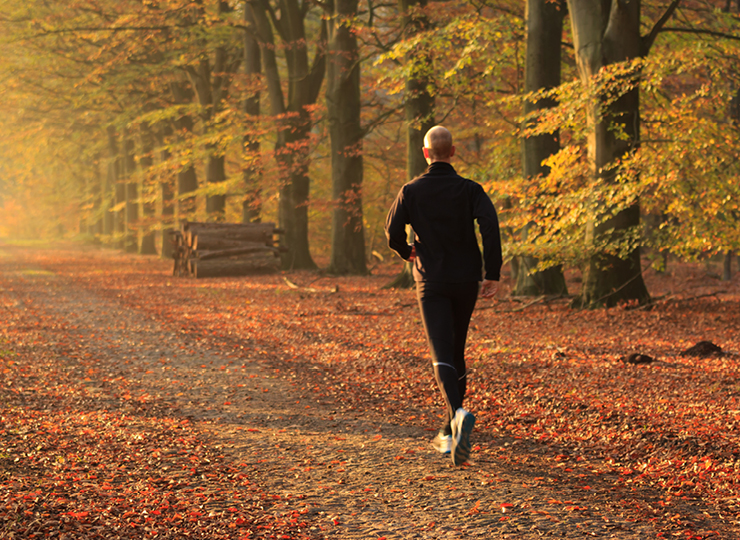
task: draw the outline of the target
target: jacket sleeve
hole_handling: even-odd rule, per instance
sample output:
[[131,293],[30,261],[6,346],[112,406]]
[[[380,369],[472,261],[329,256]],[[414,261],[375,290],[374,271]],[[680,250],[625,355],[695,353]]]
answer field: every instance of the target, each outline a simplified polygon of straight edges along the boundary
[[404,202],[404,189],[402,188],[399,192],[388,213],[385,224],[385,232],[389,247],[403,259],[408,260],[411,255],[412,250],[407,241],[406,225],[410,222]]
[[493,204],[490,199],[481,186],[477,183],[477,193],[474,199],[473,216],[476,220],[478,224],[482,239],[483,247],[483,255],[485,270],[485,279],[496,281],[500,281],[500,272],[503,261],[499,224],[497,214]]

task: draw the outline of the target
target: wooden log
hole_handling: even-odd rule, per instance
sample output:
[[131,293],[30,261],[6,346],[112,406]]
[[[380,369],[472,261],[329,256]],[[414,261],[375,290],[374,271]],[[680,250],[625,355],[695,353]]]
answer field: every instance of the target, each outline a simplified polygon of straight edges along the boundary
[[245,224],[241,223],[204,223],[184,222],[181,229],[186,236],[189,233],[199,233],[204,232],[221,234],[225,232],[233,232],[260,231],[264,231],[268,234],[272,234],[276,230],[274,223],[249,223]]
[[277,271],[279,267],[279,260],[269,252],[261,252],[235,257],[206,260],[192,259],[189,263],[192,269],[192,276],[196,278],[217,277],[227,277],[251,275],[270,273]]
[[199,251],[210,251],[243,247],[260,246],[265,246],[265,242],[254,242],[230,238],[224,238],[220,236],[203,235],[199,235],[194,238],[193,245],[193,249]]
[[211,241],[218,239],[222,239],[235,240],[247,242],[256,242],[265,245],[269,245],[273,243],[272,229],[255,229],[213,229],[203,230],[193,229],[186,231],[185,236],[188,245],[192,248],[197,247],[196,238]]
[[263,245],[250,246],[212,251],[200,251],[194,252],[194,258],[200,261],[236,256],[257,253],[267,252],[271,253],[275,256],[277,256],[279,252],[277,248]]
[[205,228],[254,228],[265,227],[274,228],[274,223],[269,222],[251,223],[218,222],[204,222],[184,221],[180,223],[185,230],[198,227]]

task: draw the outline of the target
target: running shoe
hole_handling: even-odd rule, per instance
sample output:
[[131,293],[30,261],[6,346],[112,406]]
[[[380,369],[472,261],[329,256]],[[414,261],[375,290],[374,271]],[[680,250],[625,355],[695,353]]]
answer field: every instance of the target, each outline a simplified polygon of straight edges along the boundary
[[468,458],[471,450],[470,435],[473,429],[475,422],[475,416],[463,408],[458,408],[451,423],[452,433],[452,446],[451,450],[453,465],[462,465]]
[[451,453],[452,443],[452,436],[443,434],[442,432],[438,432],[434,439],[432,441],[432,445],[434,449],[441,453],[446,454]]

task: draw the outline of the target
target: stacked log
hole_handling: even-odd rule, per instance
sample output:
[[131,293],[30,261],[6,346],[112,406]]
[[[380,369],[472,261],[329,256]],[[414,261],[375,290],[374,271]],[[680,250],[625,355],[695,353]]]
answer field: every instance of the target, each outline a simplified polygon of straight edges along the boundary
[[275,246],[275,235],[281,232],[271,223],[219,223],[183,222],[179,231],[172,232],[174,266],[173,275],[181,277],[185,276],[198,278],[211,277],[239,276],[277,271],[280,263],[279,256],[281,248]]

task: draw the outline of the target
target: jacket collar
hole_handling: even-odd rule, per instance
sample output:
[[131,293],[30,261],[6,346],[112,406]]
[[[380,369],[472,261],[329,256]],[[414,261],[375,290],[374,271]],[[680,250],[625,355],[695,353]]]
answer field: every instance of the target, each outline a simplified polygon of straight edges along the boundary
[[427,173],[443,173],[447,174],[451,173],[455,173],[455,169],[450,163],[437,161],[439,162],[434,162],[428,166]]

